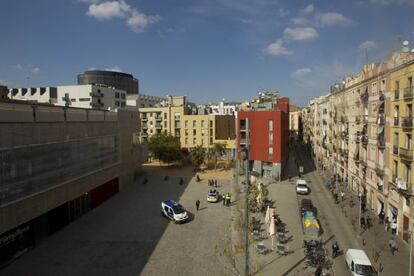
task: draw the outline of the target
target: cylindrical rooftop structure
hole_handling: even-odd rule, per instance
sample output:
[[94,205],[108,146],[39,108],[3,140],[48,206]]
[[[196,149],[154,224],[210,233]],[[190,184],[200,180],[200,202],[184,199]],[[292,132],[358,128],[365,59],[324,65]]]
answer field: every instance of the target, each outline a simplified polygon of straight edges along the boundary
[[86,84],[101,84],[113,87],[117,89],[124,90],[128,95],[131,94],[139,95],[139,86],[138,79],[134,78],[133,75],[125,73],[112,71],[98,70],[89,70],[77,76],[77,81],[79,85]]

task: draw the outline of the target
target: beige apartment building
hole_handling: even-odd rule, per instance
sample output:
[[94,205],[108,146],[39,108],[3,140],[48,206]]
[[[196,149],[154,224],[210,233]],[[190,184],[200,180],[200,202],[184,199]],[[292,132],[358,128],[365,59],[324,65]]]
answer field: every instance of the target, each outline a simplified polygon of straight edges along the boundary
[[235,115],[222,115],[210,114],[204,115],[193,114],[192,106],[189,105],[185,97],[170,97],[167,101],[155,107],[140,108],[141,128],[141,141],[147,141],[149,137],[157,133],[164,132],[169,133],[174,136],[180,138],[181,148],[190,150],[197,145],[201,145],[207,150],[212,147],[215,143],[225,143],[228,157],[234,158],[236,146],[235,141],[236,136],[235,123]]
[[414,122],[412,109],[414,96],[413,84],[414,72],[414,54],[405,52],[393,52],[386,61],[376,64],[365,65],[356,76],[346,77],[342,83],[332,86],[330,93],[313,99],[307,107],[302,110],[303,126],[303,140],[312,146],[314,157],[318,165],[326,168],[334,174],[356,194],[362,194],[366,199],[367,207],[378,214],[382,209],[390,219],[396,219],[398,226],[397,233],[408,242],[408,230],[413,230],[414,216],[413,206],[409,203],[414,195],[412,191],[413,185],[412,174],[414,158],[412,140]]

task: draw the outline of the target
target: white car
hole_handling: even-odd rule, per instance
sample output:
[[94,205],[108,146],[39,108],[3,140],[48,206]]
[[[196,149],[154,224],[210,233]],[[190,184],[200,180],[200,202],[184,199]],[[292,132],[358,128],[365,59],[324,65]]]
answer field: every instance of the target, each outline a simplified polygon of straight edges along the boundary
[[345,256],[346,258],[347,267],[350,269],[353,276],[372,276],[376,275],[376,273],[372,266],[370,261],[368,257],[364,251],[359,249],[348,249]]
[[207,201],[210,202],[218,202],[219,200],[219,192],[215,189],[210,189],[208,192],[207,197]]
[[296,181],[296,190],[297,194],[308,194],[309,192],[309,187],[307,185],[306,181],[302,179],[300,179]]
[[176,223],[179,223],[187,221],[189,217],[187,212],[183,207],[183,206],[176,202],[172,200],[167,200],[161,203],[161,213],[163,216],[168,218]]

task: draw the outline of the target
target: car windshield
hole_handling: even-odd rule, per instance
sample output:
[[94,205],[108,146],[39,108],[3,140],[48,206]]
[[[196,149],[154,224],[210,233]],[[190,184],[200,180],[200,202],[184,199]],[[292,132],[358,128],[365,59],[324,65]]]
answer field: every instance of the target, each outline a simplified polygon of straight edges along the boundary
[[368,265],[365,265],[355,264],[355,272],[359,275],[367,276],[371,276],[375,275],[372,267]]
[[301,188],[307,188],[307,185],[305,184],[298,184],[298,187]]
[[185,212],[185,211],[182,206],[177,206],[173,208],[175,214],[180,214]]

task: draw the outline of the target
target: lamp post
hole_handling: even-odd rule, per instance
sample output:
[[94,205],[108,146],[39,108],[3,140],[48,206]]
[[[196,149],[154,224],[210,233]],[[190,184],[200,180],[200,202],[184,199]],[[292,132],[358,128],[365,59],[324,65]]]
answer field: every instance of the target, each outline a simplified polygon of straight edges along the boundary
[[362,207],[362,193],[360,189],[361,189],[359,185],[358,189],[359,193],[358,192],[359,202],[359,210],[358,225],[359,225],[358,230],[358,234],[361,235],[361,215],[362,209],[361,211]]

